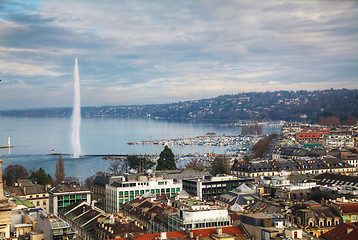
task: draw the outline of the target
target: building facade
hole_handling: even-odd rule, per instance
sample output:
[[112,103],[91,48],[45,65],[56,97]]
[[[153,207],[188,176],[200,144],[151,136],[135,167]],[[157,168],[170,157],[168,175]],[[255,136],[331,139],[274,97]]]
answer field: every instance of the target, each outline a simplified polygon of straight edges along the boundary
[[158,177],[146,175],[127,175],[125,176],[111,177],[109,184],[106,185],[106,212],[118,212],[122,207],[123,203],[131,201],[135,198],[141,196],[146,193],[150,193],[160,195],[174,196],[176,193],[181,191],[182,187],[181,183],[175,183],[173,179],[167,179],[163,177]]
[[37,220],[37,231],[43,233],[43,239],[53,240],[72,239],[73,239],[76,233],[75,229],[74,229],[67,223],[60,218],[46,211],[42,211],[38,213]]
[[[178,209],[176,213],[168,214],[168,231],[190,230],[197,229],[218,227],[229,226],[231,225],[231,219],[228,214],[228,210],[223,208],[209,206],[207,205],[199,205],[195,206],[185,209]],[[154,223],[152,226],[152,232],[157,232],[154,229]]]
[[330,134],[325,136],[324,139],[324,145],[326,148],[333,149],[350,148],[354,148],[354,139],[352,135],[353,134],[333,133],[335,134]]
[[91,202],[91,198],[90,191],[89,189],[76,183],[72,183],[67,182],[60,184],[53,188],[49,191],[49,204],[50,212],[56,215],[58,215],[59,210],[60,210],[76,202],[81,201],[86,201],[89,203]]
[[182,180],[183,186],[183,190],[190,194],[198,196],[200,199],[209,200],[214,200],[215,197],[225,192],[230,191],[236,188],[245,182],[251,182],[255,180],[252,178],[240,178],[235,176],[225,175],[220,176],[209,176],[203,179],[195,179],[191,180],[185,179]]

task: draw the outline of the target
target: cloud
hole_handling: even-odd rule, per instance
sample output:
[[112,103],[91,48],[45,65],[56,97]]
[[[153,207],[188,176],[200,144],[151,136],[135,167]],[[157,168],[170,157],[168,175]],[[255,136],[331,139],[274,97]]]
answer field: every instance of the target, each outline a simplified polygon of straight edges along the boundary
[[53,67],[45,64],[37,65],[32,63],[28,63],[12,62],[0,60],[0,72],[1,72],[6,75],[23,76],[41,76],[56,77],[61,76],[66,74],[67,73],[63,73],[52,70]]
[[[304,90],[311,90],[335,87],[357,88],[358,38],[357,12],[358,1],[313,1],[187,1],[170,2],[166,1],[74,1],[68,0],[60,1],[50,0],[31,3],[26,1],[0,2],[0,53],[1,59],[0,76],[10,79],[15,77],[31,86],[37,86],[33,91],[46,96],[51,101],[45,101],[40,97],[31,96],[31,101],[25,101],[17,107],[34,106],[46,103],[59,106],[69,103],[71,85],[74,58],[78,56],[84,104],[92,105],[169,102],[210,97],[244,91]],[[9,90],[11,84],[3,84],[0,92]],[[18,93],[26,88],[19,82]],[[12,93],[17,94],[14,87]]]

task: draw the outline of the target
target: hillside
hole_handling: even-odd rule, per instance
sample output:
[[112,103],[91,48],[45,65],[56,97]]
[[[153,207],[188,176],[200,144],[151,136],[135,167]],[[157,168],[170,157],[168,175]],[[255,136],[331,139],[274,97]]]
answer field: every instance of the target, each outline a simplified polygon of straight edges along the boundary
[[[205,120],[221,120],[234,122],[240,120],[270,121],[275,120],[300,121],[306,121],[317,122],[320,116],[330,116],[334,115],[343,121],[350,116],[358,117],[358,90],[352,90],[344,89],[332,90],[314,91],[286,91],[264,92],[253,92],[219,96],[214,98],[190,101],[168,104],[144,105],[122,106],[82,107],[82,117],[147,118],[167,119],[176,120],[184,119]],[[0,111],[0,115],[7,116],[63,116],[67,117],[71,115],[72,108],[49,108],[45,109],[20,110],[8,111]]]

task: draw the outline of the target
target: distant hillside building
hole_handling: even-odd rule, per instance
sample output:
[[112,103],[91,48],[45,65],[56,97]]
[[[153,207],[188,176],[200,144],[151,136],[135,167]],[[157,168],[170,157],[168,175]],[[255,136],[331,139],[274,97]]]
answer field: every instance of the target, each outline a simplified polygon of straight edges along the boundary
[[323,143],[323,140],[325,135],[330,133],[329,130],[330,129],[322,129],[318,131],[306,130],[307,131],[302,131],[296,134],[296,141],[300,142],[301,143]]
[[324,136],[324,146],[327,148],[332,149],[353,148],[354,148],[355,143],[354,139],[355,140],[351,133],[346,134],[344,133],[334,133]]

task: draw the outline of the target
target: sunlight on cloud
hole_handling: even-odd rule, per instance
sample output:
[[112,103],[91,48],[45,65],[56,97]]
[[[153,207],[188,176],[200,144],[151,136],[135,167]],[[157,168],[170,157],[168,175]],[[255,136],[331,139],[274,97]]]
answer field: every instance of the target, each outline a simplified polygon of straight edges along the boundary
[[28,63],[12,62],[0,60],[0,72],[4,75],[6,74],[16,76],[43,76],[56,77],[61,76],[66,74],[68,73],[63,73],[55,71],[52,70],[53,66],[49,66],[44,64],[40,65],[37,63]]

